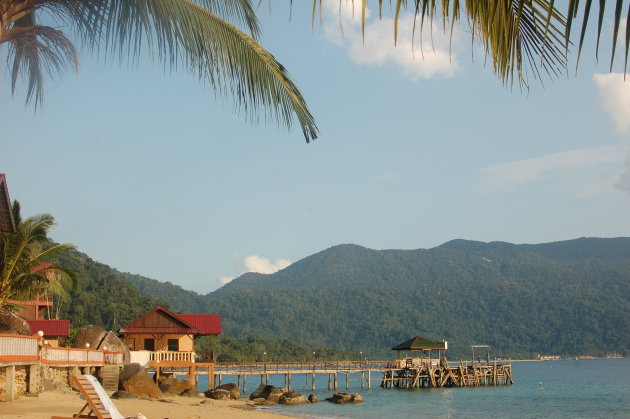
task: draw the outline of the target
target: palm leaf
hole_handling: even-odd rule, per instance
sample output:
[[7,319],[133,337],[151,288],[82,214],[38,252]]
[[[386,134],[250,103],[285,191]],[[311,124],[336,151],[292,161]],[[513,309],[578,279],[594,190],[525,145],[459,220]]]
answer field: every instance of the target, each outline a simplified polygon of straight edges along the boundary
[[[398,22],[401,12],[413,4],[413,12],[420,21],[421,32],[425,21],[433,22],[435,18],[441,17],[444,31],[451,25],[451,31],[455,24],[464,16],[467,20],[473,40],[480,41],[486,52],[492,59],[494,71],[504,83],[512,82],[516,79],[519,83],[527,85],[527,74],[531,73],[537,78],[541,77],[540,68],[549,75],[558,75],[566,65],[565,32],[566,22],[563,16],[554,6],[554,0],[467,0],[463,2],[459,0],[395,0],[394,5],[394,42],[398,36]],[[365,12],[367,1],[363,0],[362,27],[365,27]]]

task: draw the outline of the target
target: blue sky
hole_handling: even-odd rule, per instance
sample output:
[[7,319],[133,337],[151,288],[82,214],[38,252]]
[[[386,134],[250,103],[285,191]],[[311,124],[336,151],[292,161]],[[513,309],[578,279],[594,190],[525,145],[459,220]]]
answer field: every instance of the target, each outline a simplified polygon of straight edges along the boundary
[[370,18],[364,46],[358,25],[347,11],[325,13],[326,18],[311,31],[310,8],[295,5],[290,23],[287,8],[277,4],[259,9],[263,32],[262,43],[289,69],[310,105],[321,131],[320,138],[308,146],[298,131],[288,132],[271,124],[250,125],[230,104],[185,72],[169,73],[147,59],[135,67],[82,54],[82,70],[48,82],[44,106],[36,113],[23,107],[23,94],[11,99],[8,76],[1,72],[0,106],[2,110],[0,172],[6,173],[11,197],[22,202],[24,214],[51,213],[58,223],[51,237],[60,242],[71,242],[94,259],[119,269],[174,283],[205,294],[245,271],[271,272],[328,247],[345,242],[377,249],[431,248],[454,238],[522,243],[536,243],[590,236],[607,237],[630,236],[630,134],[630,83],[624,83],[619,68],[608,74],[609,41],[604,37],[602,62],[595,63],[593,45],[587,45],[577,75],[531,83],[530,91],[503,87],[479,50],[472,55],[466,28],[456,30],[451,56],[443,36],[435,31],[432,46],[411,52],[408,16],[402,19],[400,44],[393,49],[392,21]]

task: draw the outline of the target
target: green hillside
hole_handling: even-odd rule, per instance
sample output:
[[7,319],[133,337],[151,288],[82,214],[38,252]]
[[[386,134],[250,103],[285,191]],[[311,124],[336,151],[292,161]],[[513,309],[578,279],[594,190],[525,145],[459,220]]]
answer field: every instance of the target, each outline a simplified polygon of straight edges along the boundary
[[176,310],[194,306],[199,312],[213,312],[223,315],[225,334],[236,337],[255,336],[268,339],[288,338],[302,344],[328,346],[350,351],[362,351],[372,358],[391,357],[390,347],[418,333],[433,339],[446,338],[449,342],[449,355],[456,358],[467,357],[470,344],[490,344],[499,356],[529,357],[539,353],[567,355],[619,353],[630,354],[630,238],[601,239],[582,238],[575,240],[535,245],[517,245],[501,242],[487,243],[455,240],[433,249],[377,251],[354,245],[336,246],[303,259],[272,275],[246,274],[205,297],[169,285],[169,292],[164,292],[156,281],[128,279],[142,291],[168,300]]

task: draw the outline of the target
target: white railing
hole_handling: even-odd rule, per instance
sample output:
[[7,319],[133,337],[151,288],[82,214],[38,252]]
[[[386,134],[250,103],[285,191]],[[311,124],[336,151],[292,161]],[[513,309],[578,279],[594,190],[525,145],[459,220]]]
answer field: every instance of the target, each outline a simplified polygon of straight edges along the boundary
[[195,352],[169,351],[157,351],[150,353],[150,361],[158,363],[161,362],[169,362],[173,361],[180,362],[186,362],[195,363]]
[[15,361],[23,361],[30,360],[37,360],[38,356],[38,338],[29,336],[7,335],[0,335],[0,362],[4,361],[8,362]]
[[123,364],[123,356],[122,352],[112,352],[99,350],[72,348],[58,348],[45,345],[41,347],[40,338],[37,336],[28,336],[0,334],[0,362],[22,362],[39,361],[51,364],[92,365],[107,364]]

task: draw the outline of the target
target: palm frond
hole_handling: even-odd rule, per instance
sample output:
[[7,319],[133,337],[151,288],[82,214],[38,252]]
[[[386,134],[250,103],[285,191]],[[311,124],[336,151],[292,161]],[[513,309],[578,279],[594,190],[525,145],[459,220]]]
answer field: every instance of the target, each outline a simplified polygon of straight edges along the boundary
[[[412,9],[420,24],[421,31],[425,21],[432,22],[437,18],[441,18],[444,32],[451,28],[451,39],[454,25],[464,16],[468,22],[472,38],[481,42],[485,51],[492,59],[494,71],[505,84],[516,80],[523,85],[527,85],[527,74],[531,73],[536,79],[541,77],[541,70],[549,75],[558,75],[566,66],[565,30],[566,20],[554,5],[554,0],[428,0],[396,0],[392,6],[394,10],[394,42],[398,37],[398,22],[402,10]],[[365,28],[367,0],[362,0],[362,27]],[[379,0],[379,15],[383,3]]]
[[43,100],[44,92],[43,86],[45,74],[57,75],[68,67],[78,68],[78,55],[74,46],[66,36],[60,31],[47,26],[36,25],[34,13],[30,13],[16,20],[11,27],[2,31],[0,43],[8,43],[8,60],[12,61],[11,78],[12,93],[15,93],[17,81],[20,75],[24,75],[27,79],[26,104],[33,100],[36,108]]
[[302,95],[284,67],[267,51],[252,38],[223,19],[190,0],[108,0],[109,11],[101,12],[109,17],[97,27],[84,27],[83,31],[95,30],[103,34],[106,47],[111,51],[117,51],[120,60],[137,59],[144,45],[150,53],[171,69],[185,68],[203,81],[207,81],[221,94],[236,97],[236,109],[243,111],[251,121],[256,122],[259,114],[264,113],[266,119],[273,119],[291,129],[295,117],[308,143],[317,137],[318,129]]

